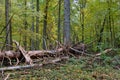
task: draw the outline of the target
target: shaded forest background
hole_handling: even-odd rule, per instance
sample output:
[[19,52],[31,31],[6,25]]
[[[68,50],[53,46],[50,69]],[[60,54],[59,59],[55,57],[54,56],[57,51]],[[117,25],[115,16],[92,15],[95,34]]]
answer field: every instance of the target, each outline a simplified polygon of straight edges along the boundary
[[[35,0],[37,1],[31,0],[7,0],[10,2],[6,3],[4,0],[0,0],[0,28],[1,32],[0,37],[0,48],[2,49],[5,45],[9,46],[11,43],[12,45],[11,40],[17,40],[24,48],[28,50],[49,49],[55,48],[56,44],[57,46],[56,41],[63,43],[63,38],[64,32],[63,34],[64,24],[64,1],[62,0]],[[70,6],[70,36],[71,44],[74,44],[80,42],[91,45],[90,46],[91,50],[95,51],[100,50],[101,50],[112,47],[113,48],[119,48],[120,46],[120,1],[118,0],[69,0],[71,1]],[[9,4],[8,5],[9,9],[7,13],[5,10],[5,6],[8,6],[4,4]],[[6,29],[5,27],[9,25],[11,29]],[[6,21],[6,15],[8,15],[7,23]],[[9,30],[9,32],[6,31]]]

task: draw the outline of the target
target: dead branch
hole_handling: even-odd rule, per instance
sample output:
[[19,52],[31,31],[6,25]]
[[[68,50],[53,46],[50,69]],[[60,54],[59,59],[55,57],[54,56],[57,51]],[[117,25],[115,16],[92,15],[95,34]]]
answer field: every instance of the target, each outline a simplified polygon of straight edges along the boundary
[[31,64],[32,64],[32,60],[28,54],[27,55],[28,52],[24,50],[20,45],[19,48],[19,49],[23,55],[26,61],[26,63]]
[[23,55],[26,61],[26,63],[31,64],[33,63],[32,60],[28,54],[27,55],[28,52],[23,49],[21,45],[20,46],[18,42],[14,40],[13,42],[14,42],[20,51]]
[[10,75],[11,74],[7,74],[7,76],[2,80],[8,80],[8,79]]
[[38,56],[42,56],[46,54],[44,53],[53,54],[58,53],[63,51],[63,48],[60,48],[56,50],[38,50],[32,51],[28,51],[28,55],[31,57]]
[[1,28],[0,36],[6,28],[6,26],[8,26],[10,22],[11,21],[15,14],[13,14],[10,18],[8,22],[3,28],[2,30]]
[[112,48],[108,49],[107,49],[102,52],[99,53],[94,56],[99,56],[103,54],[104,52],[104,54],[109,52],[112,51]]
[[80,51],[71,47],[70,48],[70,49],[76,52],[81,54],[85,52],[81,51]]
[[75,52],[76,53],[80,54],[84,54],[84,55],[93,57],[94,55],[86,53],[83,51],[78,50],[71,47],[70,48],[69,50],[71,50]]
[[26,69],[36,67],[42,67],[44,65],[49,64],[53,64],[60,61],[64,60],[68,60],[70,58],[67,56],[65,57],[57,58],[53,60],[50,60],[50,61],[39,64],[34,64],[22,66],[16,66],[8,67],[0,68],[0,71],[6,71],[15,70]]

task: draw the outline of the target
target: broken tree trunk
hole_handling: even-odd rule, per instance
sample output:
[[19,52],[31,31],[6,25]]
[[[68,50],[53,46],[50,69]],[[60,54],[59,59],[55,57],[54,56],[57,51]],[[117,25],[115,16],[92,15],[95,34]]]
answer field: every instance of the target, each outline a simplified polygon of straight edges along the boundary
[[33,63],[32,60],[28,54],[27,55],[28,52],[23,49],[21,45],[20,46],[18,42],[14,40],[13,42],[15,43],[19,50],[22,54],[24,57],[26,61],[26,63],[31,64]]

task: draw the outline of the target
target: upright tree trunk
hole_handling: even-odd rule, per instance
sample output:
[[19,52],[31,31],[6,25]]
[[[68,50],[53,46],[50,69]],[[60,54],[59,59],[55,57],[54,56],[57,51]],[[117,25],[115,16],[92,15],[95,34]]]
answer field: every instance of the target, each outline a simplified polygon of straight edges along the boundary
[[64,32],[63,37],[64,41],[64,45],[69,46],[70,44],[70,0],[64,0]]
[[48,10],[48,5],[50,0],[46,0],[46,5],[44,11],[44,21],[43,25],[44,23],[43,28],[43,49],[46,49],[47,36],[47,30],[46,32],[47,28],[47,22]]
[[85,16],[84,9],[86,5],[86,0],[81,0],[80,3],[80,14],[81,12],[80,17],[82,30],[81,33],[82,31],[82,41],[84,44],[84,36],[85,38],[84,33],[84,29],[85,25],[84,22]]
[[112,20],[111,18],[112,23],[111,23],[113,27],[113,47],[116,47],[115,42],[116,41],[115,38],[116,33],[115,32],[115,28],[113,16],[112,15]]
[[[40,17],[36,16],[36,33],[39,34],[39,18]],[[36,50],[40,49],[39,48],[39,41],[40,43],[38,36],[36,36]],[[38,13],[40,9],[39,8],[39,0],[37,0],[36,3],[36,10]]]
[[[25,17],[24,22],[24,29],[27,30],[27,18],[26,20],[27,16],[26,12],[27,10],[27,0],[25,0],[24,4],[25,6],[25,14],[24,19]],[[25,40],[23,42],[25,50],[27,47],[27,38],[26,33],[23,38]]]
[[61,42],[61,0],[59,0],[59,4],[58,15],[58,41]]
[[114,30],[112,26],[112,19],[111,8],[111,4],[112,4],[111,0],[109,0],[108,2],[107,0],[108,6],[108,17],[109,25],[108,23],[110,34],[110,42],[112,47],[114,47],[114,45],[113,32]]
[[82,29],[82,41],[84,44],[84,10],[82,13],[82,25],[81,23]]
[[[31,50],[35,50],[35,46],[34,42],[35,42],[32,36],[31,41]],[[32,16],[32,22],[31,31],[34,32],[34,16]],[[35,1],[32,0],[32,11],[34,14],[34,5],[33,2]]]
[[[12,28],[11,25],[11,21],[9,22],[10,17],[9,12],[10,14],[10,0],[5,0],[5,15],[6,19],[5,17],[6,29],[6,49],[9,50],[11,49],[12,41],[12,30],[11,32]],[[7,26],[7,24],[8,24],[8,25]]]

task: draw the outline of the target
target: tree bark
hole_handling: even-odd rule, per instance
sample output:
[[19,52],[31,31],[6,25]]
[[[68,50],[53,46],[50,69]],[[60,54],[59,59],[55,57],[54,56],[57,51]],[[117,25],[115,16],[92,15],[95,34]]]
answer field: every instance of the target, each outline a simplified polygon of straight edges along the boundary
[[[27,10],[27,0],[25,0],[24,3],[25,7],[25,11],[24,20],[24,29],[27,30],[27,18],[26,20],[27,16],[26,12]],[[23,37],[24,41],[23,42],[25,50],[27,47],[27,37],[25,33]]]
[[63,37],[64,41],[64,45],[69,46],[70,44],[70,0],[64,0],[64,36]]
[[[35,50],[35,41],[31,35],[31,41],[30,39],[31,45],[31,50]],[[32,23],[31,30],[34,34],[34,29],[35,31],[34,26],[35,26],[34,23],[34,15],[32,17]],[[33,2],[35,1],[32,0],[32,12],[34,13],[34,3]]]
[[47,38],[47,30],[46,32],[47,28],[47,21],[48,13],[48,9],[49,1],[51,0],[46,0],[46,5],[44,11],[44,15],[45,13],[44,17],[44,21],[43,25],[44,23],[43,30],[43,49],[46,50],[47,44],[46,46]]
[[58,41],[61,42],[61,0],[59,0],[58,5],[59,3],[58,15]]
[[[39,34],[39,16],[37,14],[36,19],[36,33]],[[40,38],[39,40],[38,36],[36,36],[36,50],[39,50],[39,46]],[[39,6],[39,0],[37,0],[36,3],[36,10],[39,14],[39,9],[40,11]]]
[[5,17],[6,29],[6,50],[10,50],[11,48],[12,47],[8,45],[12,45],[12,32],[11,21],[11,19],[9,23],[10,15],[9,16],[10,11],[10,0],[5,0],[5,15],[6,19]]

